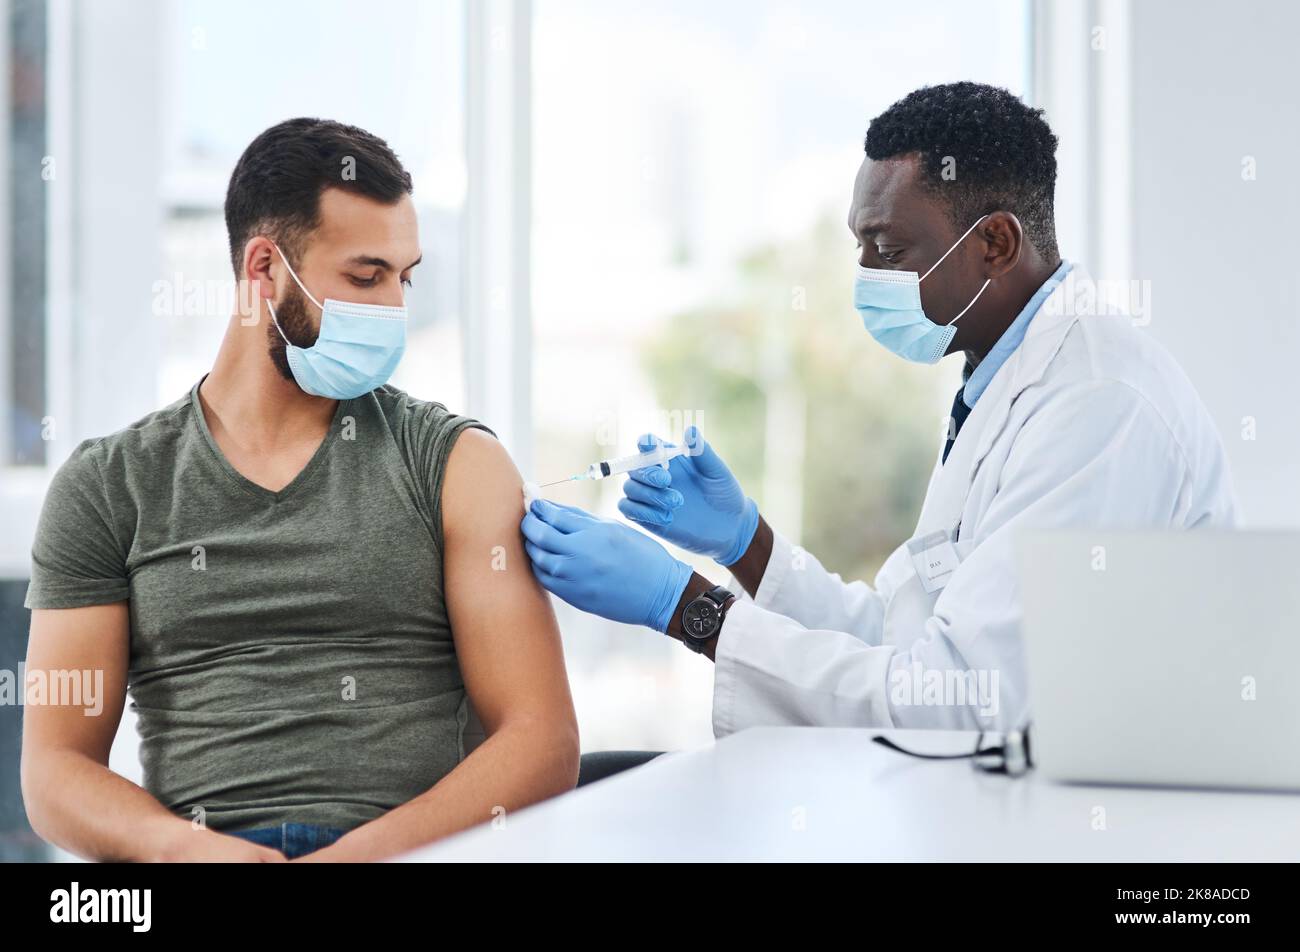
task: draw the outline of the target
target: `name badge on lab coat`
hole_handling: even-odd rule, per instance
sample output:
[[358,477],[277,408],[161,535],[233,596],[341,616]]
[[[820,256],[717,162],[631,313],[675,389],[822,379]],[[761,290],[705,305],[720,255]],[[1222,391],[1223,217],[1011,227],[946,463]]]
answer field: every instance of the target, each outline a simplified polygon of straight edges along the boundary
[[944,588],[958,564],[958,557],[948,532],[938,531],[907,542],[907,548],[918,577],[926,593],[931,594]]

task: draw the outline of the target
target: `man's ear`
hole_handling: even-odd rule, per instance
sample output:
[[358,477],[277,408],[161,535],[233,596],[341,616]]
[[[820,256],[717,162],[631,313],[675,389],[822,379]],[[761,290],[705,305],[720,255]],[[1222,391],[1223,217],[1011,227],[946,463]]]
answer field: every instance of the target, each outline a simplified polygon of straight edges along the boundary
[[992,279],[1000,278],[1013,269],[1019,261],[1024,251],[1025,238],[1021,224],[1016,216],[1010,212],[998,211],[988,215],[978,229],[986,244],[984,263],[985,277]]
[[273,272],[273,267],[278,261],[278,255],[272,242],[267,237],[259,235],[249,239],[244,248],[243,257],[243,278],[253,284],[260,285],[258,296],[272,300],[275,296],[276,276]]
[[255,236],[247,241],[243,251],[243,268],[238,284],[237,302],[241,323],[253,326],[260,321],[263,301],[273,300],[275,296],[275,277],[272,270],[278,255],[272,242],[264,236]]

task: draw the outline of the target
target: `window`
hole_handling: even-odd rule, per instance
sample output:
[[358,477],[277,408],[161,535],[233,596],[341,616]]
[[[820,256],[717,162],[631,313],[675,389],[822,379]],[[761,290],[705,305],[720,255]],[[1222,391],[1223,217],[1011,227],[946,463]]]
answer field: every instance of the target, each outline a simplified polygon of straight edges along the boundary
[[46,184],[51,173],[46,142],[46,4],[40,0],[10,0],[3,49],[9,82],[4,100],[4,196],[5,224],[0,275],[7,290],[3,304],[7,329],[4,366],[1,372],[8,412],[0,418],[0,465],[41,466],[46,462],[44,430],[46,378],[45,368],[46,346],[45,306],[46,302]]
[[[854,250],[844,222],[868,120],[914,87],[960,79],[986,80],[1023,93],[1029,65],[1026,5],[1017,1],[975,5],[932,0],[893,7],[845,0],[800,4],[767,0],[614,4],[592,0],[537,0],[534,45],[533,411],[538,481],[561,478],[593,459],[627,454],[644,429],[674,436],[694,421],[734,469],[774,526],[848,576],[867,577],[914,524],[956,380],[902,365],[869,341],[849,304]],[[676,644],[560,607],[585,748],[678,748],[710,740],[712,666]],[[622,480],[560,488],[551,497],[614,517]],[[725,583],[726,573],[698,562],[699,571]],[[853,520],[841,519],[840,500],[853,499]]]
[[255,0],[187,0],[167,7],[171,14],[164,46],[173,58],[163,106],[165,135],[163,269],[152,302],[161,354],[156,371],[158,406],[181,397],[210,366],[231,313],[233,287],[222,208],[229,175],[242,150],[262,129],[294,116],[323,116],[360,126],[387,140],[413,175],[424,257],[408,293],[411,339],[394,385],[461,410],[464,400],[460,337],[460,238],[466,179],[463,142],[463,7],[457,0],[369,0],[363,17],[347,0],[298,0],[269,4]]

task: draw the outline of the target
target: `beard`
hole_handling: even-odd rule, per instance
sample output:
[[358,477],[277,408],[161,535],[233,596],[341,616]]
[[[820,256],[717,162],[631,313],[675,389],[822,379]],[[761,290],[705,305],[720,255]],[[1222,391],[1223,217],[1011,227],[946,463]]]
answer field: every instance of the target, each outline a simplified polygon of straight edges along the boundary
[[[276,307],[276,318],[284,335],[294,345],[303,348],[311,347],[316,341],[319,332],[307,310],[304,294],[296,287],[290,287],[282,303]],[[287,357],[285,340],[276,329],[274,321],[268,319],[267,326],[268,354],[273,364],[283,378],[290,382],[295,382]]]

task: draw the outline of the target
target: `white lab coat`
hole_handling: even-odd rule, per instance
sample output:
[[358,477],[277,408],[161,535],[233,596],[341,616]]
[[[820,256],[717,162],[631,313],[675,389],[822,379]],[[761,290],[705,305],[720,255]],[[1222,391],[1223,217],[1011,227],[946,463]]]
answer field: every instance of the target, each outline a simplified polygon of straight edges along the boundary
[[[1026,675],[1019,630],[1021,614],[1012,544],[1013,534],[1026,527],[1173,528],[1232,525],[1237,507],[1223,447],[1207,411],[1176,361],[1128,318],[1076,314],[1076,301],[1088,278],[1077,266],[1031,319],[1024,341],[999,369],[965,422],[945,464],[936,461],[913,540],[941,531],[954,536],[957,564],[943,589],[927,594],[905,543],[893,552],[877,574],[874,587],[830,573],[813,557],[778,535],[760,588],[753,599],[743,595],[729,610],[716,651],[713,724],[716,737],[756,725],[797,725],[1003,729],[1021,725],[1027,716]],[[954,683],[947,692],[927,694],[931,671]],[[949,673],[965,673],[966,701]]]

